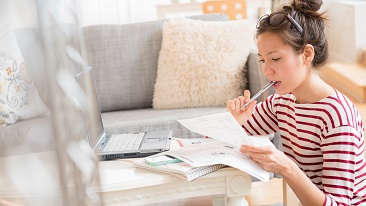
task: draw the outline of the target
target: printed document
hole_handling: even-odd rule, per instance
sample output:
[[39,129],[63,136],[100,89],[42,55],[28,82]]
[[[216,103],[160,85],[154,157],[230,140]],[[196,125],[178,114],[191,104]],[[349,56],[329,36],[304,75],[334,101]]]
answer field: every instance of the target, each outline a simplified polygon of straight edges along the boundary
[[274,146],[271,142],[268,137],[252,136],[247,135],[241,126],[229,112],[224,112],[190,119],[178,120],[180,123],[188,129],[196,133],[209,137],[218,141],[212,143],[186,147],[183,147],[178,150],[167,151],[166,153],[187,163],[195,167],[217,164],[224,164],[241,170],[265,182],[268,182],[270,177],[270,173],[262,168],[261,168],[259,164],[251,159],[250,156],[242,154],[239,149],[242,144],[257,146]]
[[210,137],[217,140],[224,142],[236,147],[239,147],[243,144],[251,145],[256,146],[268,146],[266,145],[274,146],[268,137],[256,136],[248,136],[241,126],[231,114],[232,113],[228,112],[221,113],[203,116],[200,117],[181,120],[178,120],[183,126],[192,131],[199,134]]

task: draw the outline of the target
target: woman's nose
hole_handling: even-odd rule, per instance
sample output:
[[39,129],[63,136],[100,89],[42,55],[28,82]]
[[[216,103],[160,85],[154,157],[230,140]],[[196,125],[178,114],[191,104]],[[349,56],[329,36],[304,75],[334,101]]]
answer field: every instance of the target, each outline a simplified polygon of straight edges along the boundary
[[270,67],[271,66],[266,63],[262,63],[262,69],[263,73],[267,78],[267,76],[272,74],[273,73]]

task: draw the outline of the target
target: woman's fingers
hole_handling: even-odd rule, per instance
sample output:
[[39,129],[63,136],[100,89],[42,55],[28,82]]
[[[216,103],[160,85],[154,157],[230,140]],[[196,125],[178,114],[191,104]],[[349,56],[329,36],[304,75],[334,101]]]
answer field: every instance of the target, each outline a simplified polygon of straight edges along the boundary
[[233,100],[229,100],[227,103],[227,108],[229,111],[235,109],[235,104]]
[[247,154],[255,161],[264,169],[270,172],[273,172],[278,174],[283,175],[283,172],[291,173],[293,167],[290,160],[280,151],[272,147],[268,146],[259,146],[241,145],[240,152]]
[[252,159],[258,162],[262,163],[267,162],[276,161],[274,157],[275,155],[273,154],[277,151],[274,151],[275,149],[269,146],[255,146],[245,145],[241,145],[240,152],[250,155]]
[[245,90],[244,93],[245,103],[247,103],[250,99],[250,91],[249,90]]
[[244,104],[248,102],[250,99],[250,92],[249,90],[245,90],[244,92],[244,96],[240,96],[231,100],[230,99],[227,103],[227,109],[231,111],[236,111],[234,112],[239,113],[247,109],[248,108],[242,108]]

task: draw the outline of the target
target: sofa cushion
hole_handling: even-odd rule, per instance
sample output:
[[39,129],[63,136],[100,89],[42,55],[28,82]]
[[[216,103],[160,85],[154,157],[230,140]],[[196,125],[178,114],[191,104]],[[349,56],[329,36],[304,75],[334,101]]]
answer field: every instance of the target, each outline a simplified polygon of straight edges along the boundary
[[27,68],[16,38],[14,31],[9,28],[11,27],[7,25],[6,29],[1,30],[0,37],[0,124],[10,124],[14,123],[18,120],[26,120],[46,113],[48,110],[40,97],[36,88],[33,83],[32,79],[28,73]]
[[147,131],[168,130],[173,130],[173,137],[185,138],[189,138],[202,137],[202,135],[190,131],[180,124],[177,120],[202,116],[226,111],[226,107],[203,107],[199,108],[188,108],[182,109],[160,110],[149,108],[124,111],[108,112],[102,114],[103,124],[106,130],[111,133],[122,133]]
[[0,157],[24,154],[47,151],[54,149],[55,141],[53,137],[52,119],[50,114],[24,121],[20,121],[15,124],[9,125],[5,127],[1,127],[0,132]]
[[[94,68],[94,72],[97,91],[101,112],[142,108],[151,108],[155,81],[157,74],[157,63],[162,40],[162,25],[165,20],[156,21],[122,25],[94,25],[83,28],[87,55],[90,65]],[[217,21],[228,20],[227,16],[223,14],[211,14],[209,15],[202,15],[191,18],[196,19]]]
[[250,20],[244,20],[221,22],[207,22],[203,21],[180,18],[174,19],[164,24],[162,46],[159,56],[157,77],[155,87],[153,102],[153,109],[166,109],[211,106],[221,106],[226,105],[227,100],[242,95],[245,88],[247,77],[246,79],[244,68],[251,47],[254,47],[254,32],[255,26]]

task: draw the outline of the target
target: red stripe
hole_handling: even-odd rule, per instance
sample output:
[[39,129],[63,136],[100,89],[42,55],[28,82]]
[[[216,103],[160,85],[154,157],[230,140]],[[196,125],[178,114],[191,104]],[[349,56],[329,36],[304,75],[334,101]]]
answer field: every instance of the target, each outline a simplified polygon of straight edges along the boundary
[[291,157],[298,163],[302,165],[314,166],[319,165],[323,165],[323,162],[315,162],[307,163],[299,161],[297,158],[290,154],[286,154],[286,155]]
[[[299,129],[296,131],[303,133],[311,135],[317,138],[318,139],[320,139],[320,135],[317,133],[306,130]],[[317,146],[320,146],[320,143],[313,141],[311,142],[316,143]]]
[[[365,185],[361,188],[360,188],[356,191],[353,193],[357,194],[361,191],[363,191],[366,187],[366,185]],[[358,185],[360,183],[362,183],[362,181],[357,184]],[[364,179],[363,181],[365,181]]]
[[254,118],[252,118],[254,122],[255,120],[255,122],[265,134],[269,134],[272,132],[269,132],[262,127],[262,126],[255,117],[256,116],[251,116]]
[[[276,120],[272,118],[270,114],[274,115],[272,113],[268,114],[268,112],[263,108],[263,104],[261,105],[262,109],[262,110],[266,116],[270,119],[272,123],[277,125],[277,121]],[[264,121],[266,125],[270,128],[272,132],[276,132],[276,129],[273,128],[263,116],[263,114],[258,112],[259,116],[261,117],[262,121]]]
[[348,160],[338,159],[333,159],[323,158],[323,161],[326,162],[341,163],[345,163],[355,165],[355,161]]
[[[313,155],[302,154],[295,151],[293,151],[297,156],[305,158],[321,158],[324,156],[322,154],[316,155],[315,154]],[[291,149],[288,145],[286,148]]]
[[350,136],[355,137],[359,142],[360,140],[360,136],[359,138],[356,134],[349,132],[338,132],[340,133],[335,133],[327,136],[325,137],[326,139],[329,138],[340,136]]
[[[290,145],[297,146],[295,147],[305,150],[314,151],[318,151],[322,150],[318,148],[314,148],[304,147],[291,141],[289,141],[288,142],[292,144]],[[284,142],[282,143],[283,147],[285,147],[294,152],[294,148],[293,150],[292,146],[289,145]]]
[[[366,165],[366,161],[365,163],[363,158],[362,162],[363,160],[363,165],[355,170],[357,171],[355,172],[358,172],[364,169]],[[365,176],[366,174],[365,172],[362,176]],[[357,176],[356,178],[358,178]]]
[[277,103],[273,106],[276,107],[285,108],[292,111],[293,112],[295,112],[294,108],[293,108],[288,105],[283,104],[279,103]]
[[316,120],[321,121],[322,121],[322,124],[326,127],[324,128],[327,132],[329,131],[328,128],[327,124],[323,117],[320,116],[310,115],[300,113],[296,113],[297,116],[307,118],[311,119],[310,118],[315,120],[316,123],[318,121]]
[[280,96],[276,98],[276,100],[280,100],[289,101],[293,103],[296,101],[290,98],[288,98],[284,96]]
[[[337,113],[338,119],[340,125],[344,125],[342,121],[342,118],[340,112],[337,107],[333,104],[326,102],[318,102],[314,104],[316,104],[327,105],[333,108],[333,112],[334,111]],[[327,113],[329,117],[331,117],[330,112],[329,114],[328,110],[323,110],[328,112],[325,113]],[[347,118],[348,120],[348,116],[347,114]],[[348,124],[346,125],[349,125],[349,121]]]
[[[279,111],[277,111],[278,119],[285,118],[283,119],[288,119],[286,117],[288,117],[294,120],[295,120],[295,116],[294,118],[291,114],[285,112]],[[280,115],[286,116],[285,117],[281,117]]]
[[[351,198],[347,195],[344,195],[336,193],[332,193],[328,191],[325,191],[323,188],[323,192],[329,197],[329,195],[340,197],[348,199],[349,199]],[[332,199],[331,197],[330,199]]]
[[323,167],[323,170],[332,171],[339,171],[347,173],[354,174],[355,172],[353,170],[345,169],[330,167]]
[[[345,114],[346,114],[347,120],[348,125],[351,125],[350,123],[350,119],[349,118],[348,113],[343,103],[340,99],[339,93],[337,92],[336,91],[337,98],[331,97],[328,98],[335,100],[334,101],[338,102],[343,109]],[[344,101],[346,102],[347,105],[348,103],[348,101]],[[349,106],[348,104],[348,109],[350,109]],[[343,98],[344,98],[344,97],[342,94]],[[353,113],[352,116],[354,116]],[[352,126],[353,125],[355,124],[352,124]]]
[[361,150],[359,154],[356,156],[362,156],[363,158],[364,154],[364,147],[365,149],[364,145],[364,141],[363,140],[361,144],[360,144],[358,149],[362,148],[361,149]]
[[[331,195],[336,197],[345,198],[349,200],[350,202],[351,198],[350,196],[336,193],[334,193],[324,192],[328,195]],[[339,202],[338,201],[334,201],[339,205],[344,205],[349,206],[348,204]]]
[[[345,186],[340,185],[324,184],[323,182],[323,186],[329,188],[341,189],[351,191],[349,192],[353,192],[353,188],[352,188]],[[349,199],[351,199],[351,197],[340,194],[336,194],[339,195],[344,196],[348,198]]]
[[[269,118],[274,122],[276,122],[276,116],[273,112],[272,103],[271,105],[272,101],[265,101],[265,105],[267,109],[264,108],[264,104],[261,104],[261,107],[262,109]],[[268,113],[269,112],[271,113]]]
[[[304,142],[306,142],[314,144],[317,146],[319,146],[319,143],[309,140],[311,139],[302,138],[298,136],[294,133],[290,132],[288,129],[281,127],[280,126],[280,130],[281,130],[288,133],[289,134],[293,137]],[[316,148],[314,148],[304,147],[294,142],[289,139],[286,139],[289,141],[294,145],[298,146],[299,148],[315,151],[314,149]]]
[[244,125],[242,125],[242,127],[245,131],[245,132],[249,134],[247,135],[253,136],[253,134],[249,132],[247,127]]
[[328,151],[323,151],[323,154],[349,154],[355,156],[356,156],[355,152],[350,151],[336,150],[330,150]]
[[296,123],[301,125],[305,125],[317,128],[317,129],[321,130],[321,126],[318,124],[310,123],[308,122],[296,121]]
[[341,145],[350,145],[356,147],[354,148],[358,148],[358,147],[355,143],[351,142],[331,142],[333,143],[322,144],[322,147],[330,146]]
[[354,183],[354,179],[347,178],[345,177],[335,176],[331,176],[323,175],[322,178],[325,179],[326,179],[341,180],[352,183]]
[[278,122],[281,123],[286,124],[284,125],[289,126],[296,130],[296,126],[289,122],[283,119],[279,119]]
[[360,204],[366,202],[366,197],[364,195],[364,199],[361,200],[355,203],[355,205],[362,205]]
[[253,126],[250,121],[247,121],[247,122],[250,127],[255,133],[255,134],[260,135],[260,134]]
[[297,107],[296,107],[297,109],[309,111],[316,111],[321,112],[327,115],[329,120],[331,121],[332,127],[333,129],[335,126],[335,124],[331,115],[329,112],[330,111],[324,110],[326,109],[313,108]]

